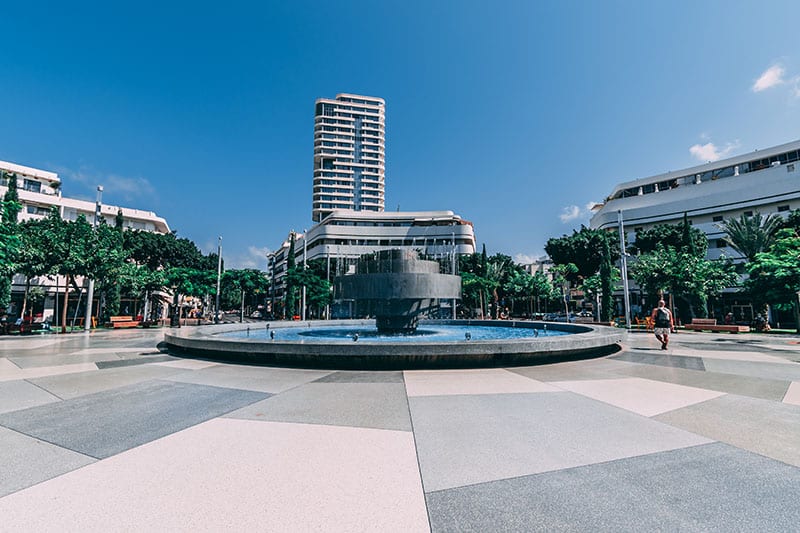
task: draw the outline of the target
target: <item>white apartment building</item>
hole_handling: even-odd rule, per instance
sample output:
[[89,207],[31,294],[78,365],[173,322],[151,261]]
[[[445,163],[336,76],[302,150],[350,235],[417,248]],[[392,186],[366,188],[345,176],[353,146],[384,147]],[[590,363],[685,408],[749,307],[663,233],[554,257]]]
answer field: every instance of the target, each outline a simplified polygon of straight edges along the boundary
[[312,217],[314,222],[319,222],[332,211],[346,209],[357,211],[382,212],[385,206],[384,190],[385,172],[385,102],[381,98],[342,93],[331,99],[321,98],[317,100],[315,108]]
[[[0,160],[0,197],[6,192],[9,179],[16,176],[19,198],[23,208],[18,217],[20,221],[47,217],[53,206],[57,206],[63,219],[73,221],[82,213],[90,223],[94,221],[96,203],[62,196],[61,181],[56,173],[24,166]],[[137,229],[167,234],[170,230],[166,221],[151,211],[142,210],[102,204],[102,215],[108,224],[114,225],[117,212],[122,209],[123,226],[128,229]]]
[[[719,224],[723,221],[758,212],[764,215],[775,213],[783,215],[800,208],[800,140],[701,165],[618,184],[604,202],[594,206],[590,228],[615,229],[618,225],[618,213],[621,211],[628,243],[635,243],[635,232],[660,224],[677,224],[682,222],[685,212],[691,225],[704,232],[709,240],[708,259],[719,259],[722,255],[740,263],[746,260],[727,244]],[[746,320],[752,319],[753,309],[749,302],[743,301],[734,289],[725,290],[722,300],[724,309]],[[644,304],[644,298],[638,301],[635,286],[631,292],[631,302]]]
[[591,228],[612,229],[617,228],[618,212],[622,212],[628,242],[635,242],[635,231],[665,223],[674,224],[681,223],[685,212],[691,224],[705,233],[709,240],[708,259],[717,259],[723,254],[731,259],[743,260],[723,239],[724,233],[717,224],[725,220],[757,212],[766,215],[771,213],[786,214],[800,207],[800,140],[689,168],[625,182],[617,185],[604,202],[594,206],[590,224]]
[[[475,252],[476,244],[473,224],[450,211],[390,212],[370,212],[343,210],[330,213],[322,221],[303,233],[295,233],[295,261],[298,266],[305,260],[325,259],[331,266],[330,277],[340,274],[352,273],[355,262],[360,256],[381,250],[396,249],[407,249],[416,250],[425,255],[444,259]],[[275,297],[283,297],[283,279],[287,271],[291,232],[286,240],[269,258],[270,275],[275,277]]]
[[[83,214],[89,223],[94,222],[96,202],[66,197],[62,195],[61,181],[56,173],[3,161],[0,161],[0,199],[6,193],[10,179],[17,179],[18,194],[22,209],[19,214],[19,221],[45,218],[49,214],[53,206],[57,207],[63,219],[73,221]],[[124,228],[142,230],[161,233],[169,233],[170,229],[165,219],[151,211],[101,204],[101,215],[109,225],[113,226],[118,212],[122,213]],[[67,282],[62,275],[33,279],[31,284],[41,286],[46,292],[43,320],[52,323],[60,292]],[[25,289],[25,278],[18,274],[13,280],[12,289],[12,305],[10,312],[13,316],[17,311]],[[82,284],[84,280],[77,280]]]

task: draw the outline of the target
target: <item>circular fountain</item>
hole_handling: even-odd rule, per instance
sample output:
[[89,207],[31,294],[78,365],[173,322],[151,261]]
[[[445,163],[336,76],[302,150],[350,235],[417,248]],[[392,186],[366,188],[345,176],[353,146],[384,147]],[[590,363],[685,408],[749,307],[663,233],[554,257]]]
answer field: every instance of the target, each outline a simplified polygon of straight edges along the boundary
[[340,320],[217,325],[172,330],[164,336],[171,350],[191,356],[256,364],[320,368],[364,369],[446,368],[525,365],[601,356],[617,350],[622,338],[620,330],[603,326],[528,321],[424,320],[437,306],[438,300],[460,298],[460,277],[440,272],[440,263],[419,258],[416,253],[402,250],[389,250],[362,257],[354,274],[337,277],[334,282],[338,295],[355,302],[358,315],[375,316],[375,320]]

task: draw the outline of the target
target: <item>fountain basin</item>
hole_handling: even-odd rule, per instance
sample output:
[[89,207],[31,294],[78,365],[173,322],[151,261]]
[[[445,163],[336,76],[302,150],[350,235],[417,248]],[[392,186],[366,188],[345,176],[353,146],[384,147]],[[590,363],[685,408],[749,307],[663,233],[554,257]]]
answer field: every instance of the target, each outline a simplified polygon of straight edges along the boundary
[[[536,329],[562,332],[567,334],[511,339],[399,342],[374,342],[366,338],[356,341],[332,342],[312,337],[299,341],[282,341],[279,337],[274,340],[223,336],[224,333],[249,330],[267,331],[266,324],[234,324],[175,329],[165,334],[165,342],[173,352],[192,357],[232,362],[277,366],[313,368],[375,370],[433,368],[457,368],[530,365],[603,356],[618,350],[623,336],[623,332],[615,328],[592,325],[525,321],[431,320],[421,322],[421,328],[438,325],[464,326],[471,330],[486,326]],[[342,320],[336,321],[278,322],[269,324],[276,329],[295,328],[322,328],[334,326],[353,329],[375,327],[375,320]]]

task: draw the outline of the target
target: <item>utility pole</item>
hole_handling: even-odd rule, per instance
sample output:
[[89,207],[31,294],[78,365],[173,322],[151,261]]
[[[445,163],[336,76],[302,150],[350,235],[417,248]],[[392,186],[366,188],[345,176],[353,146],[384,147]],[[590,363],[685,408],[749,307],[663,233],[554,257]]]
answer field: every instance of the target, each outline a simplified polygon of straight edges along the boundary
[[222,243],[222,238],[220,235],[218,238],[218,263],[217,278],[216,289],[215,312],[215,323],[218,324],[220,320],[220,298],[222,258],[221,252],[222,248],[221,241]]
[[301,317],[302,321],[306,321],[306,290],[305,277],[307,250],[307,230],[303,229],[303,266],[304,276],[302,288],[302,300]]
[[[91,323],[94,293],[94,280],[90,278],[88,282],[87,296],[86,313],[84,326],[84,330],[88,332],[91,328]],[[93,231],[96,231],[99,219],[101,217],[103,185],[97,186],[97,193],[95,211],[93,226]]]
[[624,297],[625,313],[626,327],[629,332],[631,329],[631,319],[629,295],[628,277],[627,268],[627,254],[625,246],[625,236],[622,210],[618,210],[618,229],[620,241],[620,251],[621,255],[620,260],[621,274],[623,283]]

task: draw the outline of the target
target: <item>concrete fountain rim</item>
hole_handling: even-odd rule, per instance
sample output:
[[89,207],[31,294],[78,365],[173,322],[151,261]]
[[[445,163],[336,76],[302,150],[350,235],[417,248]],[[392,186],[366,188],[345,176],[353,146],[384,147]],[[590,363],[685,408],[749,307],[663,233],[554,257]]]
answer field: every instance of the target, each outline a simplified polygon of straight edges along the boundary
[[[372,370],[438,368],[462,368],[496,366],[519,366],[602,356],[617,350],[623,338],[622,330],[606,326],[536,321],[448,320],[431,320],[421,323],[433,325],[455,325],[539,328],[546,325],[548,329],[573,333],[569,335],[523,339],[401,342],[395,343],[362,341],[356,342],[327,342],[316,339],[290,341],[220,337],[221,333],[259,329],[266,329],[267,323],[230,324],[173,329],[165,334],[165,343],[172,352],[191,357],[229,362],[291,367]],[[335,326],[374,327],[374,320],[330,320],[332,321],[268,322],[274,329]]]

